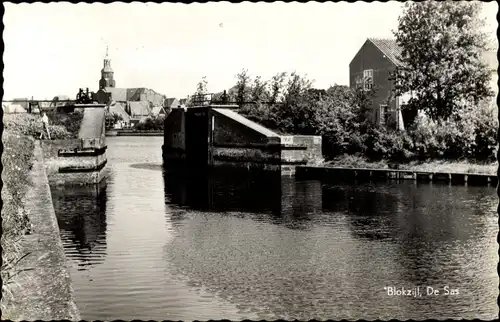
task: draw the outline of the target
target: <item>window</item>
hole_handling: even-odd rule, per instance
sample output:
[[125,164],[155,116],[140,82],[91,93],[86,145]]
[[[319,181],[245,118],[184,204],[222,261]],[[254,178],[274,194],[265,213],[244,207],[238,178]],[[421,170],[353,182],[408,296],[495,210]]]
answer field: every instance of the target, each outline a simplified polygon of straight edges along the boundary
[[371,69],[367,70],[364,70],[363,72],[364,90],[371,90],[373,87],[373,70]]
[[380,115],[379,120],[380,125],[383,125],[387,123],[389,110],[387,105],[380,105],[380,109],[379,114]]
[[357,89],[362,89],[363,87],[363,78],[358,76],[358,78],[357,76],[355,80],[356,88]]

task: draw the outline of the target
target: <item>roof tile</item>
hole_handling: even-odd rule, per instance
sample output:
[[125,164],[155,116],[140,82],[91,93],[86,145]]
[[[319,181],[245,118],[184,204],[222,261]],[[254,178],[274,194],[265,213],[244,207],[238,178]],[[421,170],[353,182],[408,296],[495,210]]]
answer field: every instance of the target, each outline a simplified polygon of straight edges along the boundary
[[400,59],[402,53],[402,49],[397,43],[395,39],[370,38],[367,39],[374,44],[383,54],[397,66],[402,66],[403,64]]

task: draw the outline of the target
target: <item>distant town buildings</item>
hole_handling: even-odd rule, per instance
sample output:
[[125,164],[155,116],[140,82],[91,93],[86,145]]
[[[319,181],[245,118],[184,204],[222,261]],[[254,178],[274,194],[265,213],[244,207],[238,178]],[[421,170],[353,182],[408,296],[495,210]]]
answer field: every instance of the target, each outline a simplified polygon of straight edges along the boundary
[[164,95],[158,93],[152,89],[144,88],[117,88],[114,78],[114,72],[111,66],[111,60],[106,53],[104,60],[104,65],[101,71],[101,77],[99,81],[99,89],[96,94],[96,98],[99,103],[109,104],[109,109],[111,113],[121,114],[126,123],[134,124],[148,117],[155,117],[163,115],[179,100],[172,98],[168,98]]
[[180,106],[180,101],[176,98],[167,98],[165,106],[167,109],[176,108]]

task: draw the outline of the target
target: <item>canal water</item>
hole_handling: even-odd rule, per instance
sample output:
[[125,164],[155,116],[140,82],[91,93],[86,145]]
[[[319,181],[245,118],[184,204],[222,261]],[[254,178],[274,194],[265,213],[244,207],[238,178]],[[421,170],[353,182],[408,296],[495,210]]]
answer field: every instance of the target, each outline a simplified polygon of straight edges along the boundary
[[[162,137],[109,137],[107,154],[110,175],[105,184],[95,188],[52,189],[54,204],[75,290],[76,301],[84,320],[141,320],[276,319],[390,319],[467,318],[493,319],[498,316],[497,298],[499,282],[496,267],[498,260],[496,200],[494,187],[451,186],[440,184],[395,183],[346,185],[316,181],[296,181],[292,178],[260,177],[249,178],[230,174],[202,178],[195,173],[163,172],[161,165]],[[391,290],[417,288],[422,296],[389,295]]]

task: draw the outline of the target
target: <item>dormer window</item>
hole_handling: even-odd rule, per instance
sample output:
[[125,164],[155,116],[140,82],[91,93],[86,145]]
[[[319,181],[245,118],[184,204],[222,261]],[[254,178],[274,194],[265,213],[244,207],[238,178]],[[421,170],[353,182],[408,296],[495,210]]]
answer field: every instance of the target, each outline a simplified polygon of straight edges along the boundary
[[368,91],[372,89],[373,87],[373,69],[363,70],[363,79],[364,85],[363,87],[365,91]]

